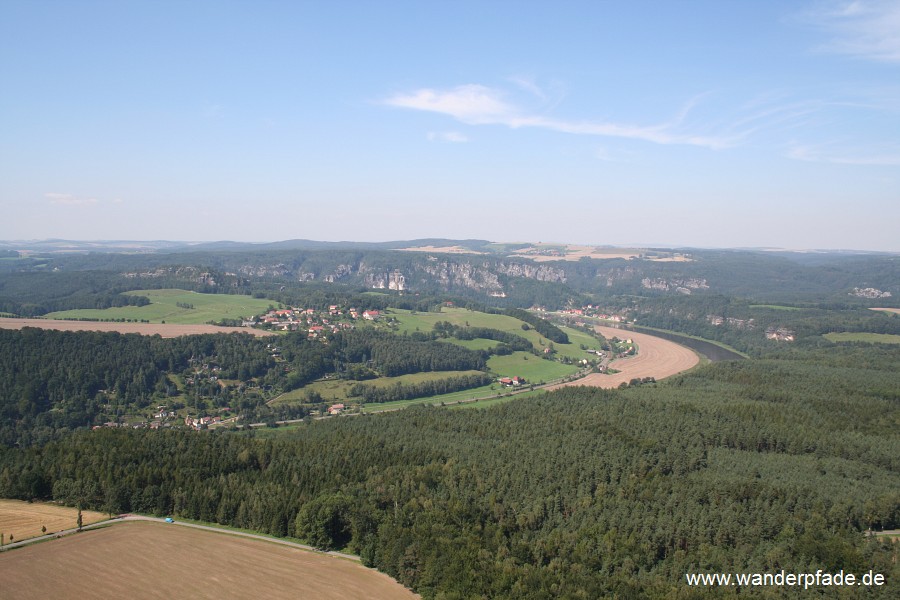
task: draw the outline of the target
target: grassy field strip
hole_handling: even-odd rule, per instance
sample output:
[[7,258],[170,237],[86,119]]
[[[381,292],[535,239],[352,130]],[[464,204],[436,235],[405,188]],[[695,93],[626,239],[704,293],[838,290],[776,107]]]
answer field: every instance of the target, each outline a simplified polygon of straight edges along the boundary
[[[152,323],[199,324],[226,319],[239,319],[264,313],[270,307],[278,303],[265,299],[258,299],[243,295],[205,294],[177,289],[162,289],[158,290],[139,290],[126,292],[125,295],[146,296],[152,303],[143,307],[130,306],[105,309],[83,309],[53,312],[45,316],[51,319],[121,319],[146,320]],[[183,308],[190,304],[194,308]]]
[[[528,397],[543,392],[550,386],[559,384],[565,381],[566,377],[562,377],[548,382],[532,391],[530,384],[520,389],[512,388],[499,388],[496,384],[430,397],[384,403],[371,403],[363,405],[363,412],[372,413],[399,410],[414,405],[430,405],[435,406],[444,405],[458,407],[478,407],[505,402],[510,400]],[[572,384],[577,385],[577,378]]]
[[759,304],[754,305],[750,305],[749,308],[754,309],[767,309],[785,311],[798,311],[803,310],[802,308],[789,306],[777,305]]
[[834,332],[823,335],[825,338],[833,342],[859,342],[872,343],[895,344],[900,344],[900,335],[892,334],[867,333],[863,332]]
[[317,392],[325,402],[350,400],[349,391],[352,386],[358,383],[369,385],[379,388],[389,387],[398,383],[411,384],[440,380],[451,377],[467,375],[476,375],[482,372],[474,370],[466,370],[464,371],[445,371],[425,372],[389,377],[382,377],[374,379],[359,381],[332,379],[316,381],[303,387],[280,395],[272,404],[287,402],[305,401],[309,392]]

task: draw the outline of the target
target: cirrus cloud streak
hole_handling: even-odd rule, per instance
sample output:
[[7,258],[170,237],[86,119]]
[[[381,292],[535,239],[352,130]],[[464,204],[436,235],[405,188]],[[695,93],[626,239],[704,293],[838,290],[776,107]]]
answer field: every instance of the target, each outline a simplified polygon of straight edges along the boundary
[[720,149],[736,145],[742,135],[721,136],[698,134],[684,131],[681,126],[684,119],[693,106],[693,101],[684,107],[674,119],[658,125],[645,126],[599,121],[557,119],[526,110],[506,101],[499,90],[477,84],[466,84],[447,90],[425,88],[406,93],[395,94],[383,102],[388,106],[443,114],[469,125],[500,125],[515,129],[524,128],[536,128],[570,134],[623,138],[639,140],[660,144],[678,144]]

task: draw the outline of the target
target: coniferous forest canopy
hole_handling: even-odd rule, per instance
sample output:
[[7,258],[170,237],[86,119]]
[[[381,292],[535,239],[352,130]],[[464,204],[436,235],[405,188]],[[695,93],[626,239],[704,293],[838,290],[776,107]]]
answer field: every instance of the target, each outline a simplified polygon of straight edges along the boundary
[[[432,329],[408,334],[362,327],[329,335],[327,343],[293,332],[271,338],[218,334],[170,338],[111,333],[0,329],[0,497],[57,501],[113,513],[136,512],[195,519],[301,539],[323,549],[345,549],[429,598],[590,598],[791,597],[794,590],[778,588],[695,589],[685,585],[685,572],[816,572],[884,573],[888,584],[878,588],[817,588],[825,597],[898,597],[898,543],[863,532],[900,529],[900,344],[829,341],[831,332],[900,335],[900,316],[868,309],[896,306],[900,283],[896,256],[807,256],[699,251],[685,264],[617,260],[537,263],[501,256],[427,256],[393,251],[398,247],[315,248],[123,254],[9,256],[0,272],[0,312],[28,317],[71,308],[101,308],[143,301],[122,291],[175,287],[203,292],[249,294],[283,304],[326,309],[331,305],[430,312],[450,303],[521,320],[518,333],[440,321]],[[573,387],[471,411],[419,406],[386,414],[312,419],[310,405],[270,404],[268,400],[318,381],[345,381],[370,402],[401,400],[487,384],[491,356],[537,352],[524,335],[532,329],[556,344],[572,343],[535,305],[550,310],[590,307],[649,326],[722,342],[749,355],[748,360],[709,363],[656,383],[611,390]],[[89,427],[161,407],[204,414],[227,409],[243,423],[306,417],[300,426],[285,429],[226,427],[210,431]],[[371,378],[456,371],[460,375],[378,388]],[[491,349],[475,351],[454,342],[490,339]],[[380,288],[382,272],[395,283],[404,275],[404,290]],[[790,331],[791,342],[768,339],[766,330]]]

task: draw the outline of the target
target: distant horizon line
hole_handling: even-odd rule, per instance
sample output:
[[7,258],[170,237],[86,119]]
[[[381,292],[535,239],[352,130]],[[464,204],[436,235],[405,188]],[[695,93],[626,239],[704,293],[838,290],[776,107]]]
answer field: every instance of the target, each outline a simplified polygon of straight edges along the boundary
[[621,244],[562,241],[550,241],[508,240],[502,241],[474,238],[424,237],[409,239],[361,240],[332,240],[301,238],[276,239],[263,241],[253,241],[222,239],[199,240],[157,239],[91,239],[57,238],[8,239],[0,240],[0,247],[11,251],[13,245],[65,244],[98,245],[130,244],[139,245],[159,244],[188,246],[211,245],[215,244],[260,245],[282,244],[293,242],[305,242],[325,244],[386,244],[415,243],[427,241],[468,242],[485,242],[491,244],[523,244],[553,246],[586,246],[600,248],[631,249],[658,249],[677,250],[681,249],[816,253],[894,254],[900,254],[899,250],[865,250],[850,248],[791,248],[779,246],[716,246],[690,245],[666,243],[639,243]]

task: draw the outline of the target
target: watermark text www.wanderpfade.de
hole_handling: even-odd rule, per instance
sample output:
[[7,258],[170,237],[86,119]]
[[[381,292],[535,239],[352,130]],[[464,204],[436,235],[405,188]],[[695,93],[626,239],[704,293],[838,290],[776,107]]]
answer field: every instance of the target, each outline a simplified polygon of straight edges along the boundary
[[765,573],[685,573],[685,579],[688,586],[697,587],[737,586],[742,587],[800,587],[807,589],[822,587],[860,586],[873,587],[885,585],[885,576],[880,573],[876,573],[871,570],[860,575],[852,573],[846,573],[842,570],[832,574],[818,569],[815,573],[789,572],[782,570],[777,572]]

